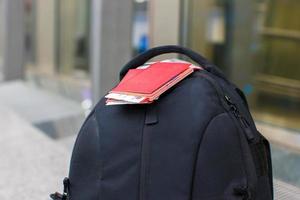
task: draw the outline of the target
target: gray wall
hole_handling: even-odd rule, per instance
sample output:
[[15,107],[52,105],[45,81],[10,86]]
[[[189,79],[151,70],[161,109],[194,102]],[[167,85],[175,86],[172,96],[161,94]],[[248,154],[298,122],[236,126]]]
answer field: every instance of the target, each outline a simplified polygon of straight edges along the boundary
[[1,4],[0,8],[1,8],[0,14],[2,15],[0,19],[1,20],[0,27],[1,34],[0,35],[1,39],[0,40],[0,60],[1,58],[0,67],[0,81],[10,80],[23,78],[24,71],[23,68],[23,47],[24,43],[23,26],[23,1],[19,0],[2,0],[0,3]]
[[131,58],[132,52],[131,40],[132,28],[132,10],[133,4],[132,0],[92,0],[92,18],[90,43],[91,49],[91,68],[93,100],[95,102],[117,83],[120,68]]

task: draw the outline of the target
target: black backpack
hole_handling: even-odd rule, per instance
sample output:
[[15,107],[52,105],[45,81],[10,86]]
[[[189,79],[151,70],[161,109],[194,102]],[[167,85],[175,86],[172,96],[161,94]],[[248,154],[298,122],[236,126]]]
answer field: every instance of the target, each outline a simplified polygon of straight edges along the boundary
[[272,168],[271,164],[269,143],[257,130],[248,108],[247,102],[243,92],[225,78],[216,66],[209,63],[206,59],[189,49],[172,45],[153,48],[139,55],[123,67],[120,73],[121,80],[128,70],[142,65],[150,59],[161,54],[170,53],[179,53],[185,55],[204,68],[192,74],[166,92],[155,103],[144,105],[129,105],[105,106],[105,97],[97,104],[85,121],[78,135],[73,151],[70,168],[69,177],[64,180],[64,194],[55,193],[51,195],[52,199],[79,200],[251,200],[273,200]]

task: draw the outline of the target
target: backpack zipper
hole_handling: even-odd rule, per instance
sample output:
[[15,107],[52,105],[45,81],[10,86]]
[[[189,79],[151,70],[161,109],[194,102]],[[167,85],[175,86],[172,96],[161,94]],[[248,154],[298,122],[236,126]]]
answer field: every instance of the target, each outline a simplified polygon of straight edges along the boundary
[[241,114],[235,103],[233,103],[231,99],[228,95],[224,95],[224,97],[230,109],[230,110],[236,118],[240,123],[241,124],[246,136],[248,141],[251,142],[253,141],[255,137],[250,127],[250,125],[246,118],[242,115]]
[[[215,83],[215,80],[206,74],[204,73],[199,73],[197,74],[209,81],[215,89],[219,98],[221,105],[226,109],[224,110],[232,112],[235,117],[239,122],[240,125],[241,123],[242,129],[243,129],[248,141],[251,142],[255,139],[255,137],[250,127],[250,123],[247,120],[240,112],[238,108],[228,95],[224,95],[224,93],[223,91],[217,83]],[[224,101],[222,100],[225,100],[226,104],[226,107],[223,103]],[[228,108],[229,106],[229,110]]]

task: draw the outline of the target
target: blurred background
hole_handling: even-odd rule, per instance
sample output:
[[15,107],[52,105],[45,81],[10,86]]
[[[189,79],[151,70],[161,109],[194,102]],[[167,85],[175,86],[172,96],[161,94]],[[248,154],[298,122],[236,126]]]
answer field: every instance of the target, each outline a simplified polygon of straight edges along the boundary
[[229,78],[245,92],[249,101],[252,113],[257,123],[258,128],[272,143],[274,177],[282,185],[293,190],[300,186],[300,16],[300,0],[294,0],[151,0],[0,0],[0,199],[12,199],[16,194],[24,199],[46,199],[49,192],[60,190],[61,180],[67,173],[71,150],[78,131],[85,117],[102,95],[117,83],[120,68],[135,55],[152,47],[165,44],[176,44],[191,48],[201,53],[221,68]]

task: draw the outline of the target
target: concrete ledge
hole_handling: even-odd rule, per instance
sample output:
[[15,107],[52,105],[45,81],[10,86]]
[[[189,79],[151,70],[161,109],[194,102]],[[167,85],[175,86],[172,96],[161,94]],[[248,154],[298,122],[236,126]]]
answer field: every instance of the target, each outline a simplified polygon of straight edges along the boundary
[[26,82],[20,81],[13,81],[0,84],[0,104],[10,109],[44,132],[49,136],[55,139],[77,134],[84,119],[84,111],[79,102],[74,101],[73,99],[69,99],[49,91],[38,88],[31,85]]
[[285,147],[292,151],[296,153],[300,153],[300,134],[294,131],[278,127],[273,125],[257,122],[256,123],[257,127],[260,132],[270,141],[274,144],[276,144],[280,146]]

